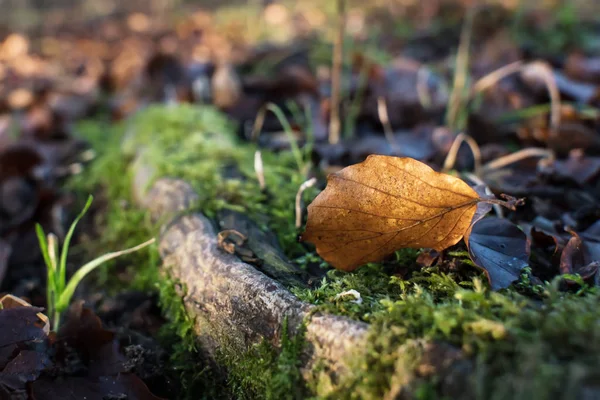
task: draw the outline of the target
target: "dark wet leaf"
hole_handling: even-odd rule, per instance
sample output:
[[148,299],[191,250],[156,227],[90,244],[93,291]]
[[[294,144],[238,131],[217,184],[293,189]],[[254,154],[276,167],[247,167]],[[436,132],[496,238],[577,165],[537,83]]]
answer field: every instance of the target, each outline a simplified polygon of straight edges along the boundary
[[118,344],[114,332],[104,329],[100,320],[90,309],[82,307],[82,303],[75,303],[70,310],[68,318],[65,324],[63,324],[57,335],[57,340],[66,344],[77,351],[87,366],[89,376],[96,376],[111,375],[126,371],[123,365],[125,361],[124,356],[120,353]]
[[32,400],[54,400],[75,399],[98,400],[116,399],[139,400],[160,400],[160,398],[153,395],[142,381],[133,374],[124,373],[116,376],[92,378],[74,377],[56,380],[44,379],[39,379],[32,384],[33,392]]
[[42,308],[30,307],[18,307],[20,308],[0,309],[0,348],[30,341],[42,342],[46,337],[42,324],[37,314],[41,312]]
[[600,174],[600,157],[585,156],[583,152],[579,149],[570,151],[569,156],[566,160],[556,160],[554,164],[557,175],[565,177],[574,181],[581,185],[589,184],[594,181]]
[[598,220],[587,228],[582,234],[583,237],[588,238],[595,241],[600,242],[600,220]]
[[44,369],[51,363],[47,353],[45,351],[25,350],[21,350],[0,372],[0,384],[15,390],[24,388],[26,383],[36,380]]
[[560,248],[560,239],[556,236],[552,234],[545,232],[534,227],[531,227],[530,232],[530,241],[533,247],[544,249],[549,251],[553,255],[557,254]]
[[495,217],[488,217],[480,220],[473,225],[468,240],[469,253],[473,262],[485,271],[493,290],[498,290],[509,286],[520,277],[521,270],[528,265],[529,255],[529,245],[525,233],[508,220]]

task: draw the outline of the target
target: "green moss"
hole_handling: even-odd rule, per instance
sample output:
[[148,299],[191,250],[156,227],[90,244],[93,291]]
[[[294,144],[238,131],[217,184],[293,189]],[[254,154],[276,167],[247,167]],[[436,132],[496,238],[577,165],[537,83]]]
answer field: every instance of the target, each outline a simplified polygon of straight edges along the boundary
[[[148,215],[133,204],[131,197],[131,172],[128,167],[130,160],[121,154],[120,145],[124,130],[123,125],[111,125],[107,119],[99,118],[92,121],[84,121],[78,124],[77,131],[81,137],[87,140],[96,153],[96,159],[86,167],[84,173],[72,177],[68,184],[71,190],[80,196],[83,202],[89,193],[98,193],[92,209],[100,212],[93,213],[94,227],[97,234],[84,238],[82,245],[76,250],[98,255],[124,248],[132,247],[149,239],[157,234],[159,228],[153,225]],[[120,288],[124,284],[115,281],[114,274],[109,274],[116,262],[129,273],[125,275],[134,277],[134,281],[125,283],[136,289],[144,290],[151,289],[157,280],[159,258],[156,247],[151,247],[127,256],[101,267],[97,275],[98,283],[109,288]]]
[[223,348],[220,357],[221,362],[228,368],[228,386],[237,399],[250,399],[263,398],[269,400],[276,400],[280,399],[291,400],[306,398],[307,389],[304,385],[300,370],[301,364],[300,356],[305,345],[304,334],[305,330],[303,325],[295,335],[290,336],[287,319],[283,323],[280,348],[276,349],[268,342],[264,341],[252,347],[245,353],[240,355]]
[[[439,303],[430,293],[417,287],[394,300],[382,300],[383,309],[377,312],[371,319],[372,326],[367,349],[354,356],[351,362],[351,374],[324,397],[374,399],[381,398],[390,388],[390,383],[399,379],[398,373],[410,374],[418,363],[419,355],[411,345],[417,342],[440,342],[452,344],[463,351],[474,363],[473,374],[466,383],[473,390],[472,395],[489,399],[525,399],[578,398],[585,383],[597,378],[597,372],[600,365],[600,313],[597,304],[600,299],[600,292],[591,289],[584,295],[560,293],[554,285],[545,286],[543,302],[536,303],[523,296],[511,291],[502,294],[487,291],[477,279],[473,290],[457,289],[451,297]],[[429,386],[425,393],[430,393],[432,384],[437,392],[436,377],[426,379],[413,376],[412,388],[415,392]]]
[[[68,185],[82,196],[100,191],[96,203],[101,209],[94,221],[99,234],[85,240],[78,250],[97,254],[138,243],[158,234],[158,225],[151,222],[148,215],[133,204],[131,194],[133,172],[131,168],[137,149],[145,148],[144,161],[156,168],[156,177],[173,176],[185,179],[197,188],[201,198],[198,207],[211,217],[222,208],[232,208],[249,213],[261,224],[287,233],[282,240],[291,254],[298,254],[294,221],[294,199],[297,188],[304,179],[295,169],[292,156],[286,153],[277,156],[263,152],[267,186],[276,192],[261,192],[254,176],[253,166],[254,148],[237,142],[233,127],[224,116],[213,109],[182,106],[175,108],[153,107],[141,113],[126,124],[112,125],[101,119],[81,122],[77,130],[97,152],[97,156],[82,175],[74,177]],[[180,296],[186,289],[166,277],[159,278],[159,256],[155,248],[148,252],[143,252],[121,259],[121,267],[132,272],[133,282],[118,281],[104,269],[97,282],[102,285],[110,284],[112,291],[131,289],[158,291],[161,308],[168,321],[161,329],[160,339],[171,355],[171,374],[183,385],[177,399],[206,399],[229,398],[234,391],[237,398],[263,398],[280,399],[297,398],[303,391],[299,369],[299,356],[304,344],[303,329],[291,338],[285,323],[280,350],[265,342],[242,352],[222,356],[223,363],[229,371],[229,375],[210,369],[196,343],[193,320],[189,317]],[[223,177],[235,169],[231,180]]]
[[220,374],[209,367],[210,363],[203,355],[197,345],[196,335],[194,329],[194,320],[189,316],[182,300],[182,293],[185,293],[185,287],[166,276],[162,283],[158,285],[159,291],[160,305],[164,315],[170,321],[163,325],[159,334],[162,344],[169,349],[170,357],[171,371],[181,386],[176,398],[182,400],[211,399],[224,399],[229,398],[229,393],[225,380]]
[[[438,301],[442,301],[446,298],[451,296],[459,289],[472,287],[472,278],[482,276],[481,271],[472,267],[470,260],[460,258],[456,261],[462,264],[462,268],[454,271],[442,270],[438,267],[421,267],[416,264],[416,258],[419,251],[412,249],[403,249],[396,252],[393,260],[383,264],[370,264],[360,268],[351,273],[335,270],[329,270],[316,288],[310,289],[293,288],[292,292],[301,299],[312,304],[317,305],[319,310],[339,315],[343,315],[367,322],[371,322],[375,314],[385,309],[385,301],[396,299],[407,292],[424,288]],[[337,296],[350,290],[354,290],[360,293],[360,301],[353,296]],[[305,257],[311,262],[314,258],[309,255]],[[454,254],[461,257],[463,252],[458,252]]]
[[[234,128],[224,116],[213,108],[182,105],[175,108],[156,106],[149,108],[132,121],[130,133],[125,143],[125,150],[131,155],[143,147],[143,162],[156,169],[156,177],[171,176],[184,179],[197,189],[200,196],[199,208],[209,216],[214,216],[218,210],[227,208],[245,212],[263,227],[268,227],[279,234],[281,245],[289,256],[298,256],[304,254],[304,250],[297,242],[297,234],[294,224],[294,205],[296,192],[306,178],[296,169],[295,160],[290,152],[273,153],[262,150],[266,191],[261,191],[254,168],[254,154],[257,148],[252,145],[238,141],[234,134]],[[305,192],[305,198],[310,199],[316,195],[316,189],[312,188]]]

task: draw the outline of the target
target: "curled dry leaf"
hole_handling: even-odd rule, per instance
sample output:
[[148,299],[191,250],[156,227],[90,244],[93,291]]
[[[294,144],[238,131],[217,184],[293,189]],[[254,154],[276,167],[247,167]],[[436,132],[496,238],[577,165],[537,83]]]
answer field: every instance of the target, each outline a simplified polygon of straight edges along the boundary
[[586,240],[574,231],[569,232],[573,235],[563,250],[560,260],[560,270],[561,274],[579,274],[581,278],[587,281],[594,281],[597,285],[600,279],[593,279],[598,276],[600,265],[600,260],[598,257],[600,246],[596,243],[590,240]]
[[364,263],[379,261],[399,248],[430,248],[440,251],[457,243],[468,228],[475,213],[478,202],[482,200],[468,184],[455,177],[435,171],[425,164],[413,159],[384,156],[369,156],[364,162],[346,168],[329,176],[327,188],[318,196],[308,208],[308,221],[302,240],[314,243],[320,256],[340,270],[352,271]]

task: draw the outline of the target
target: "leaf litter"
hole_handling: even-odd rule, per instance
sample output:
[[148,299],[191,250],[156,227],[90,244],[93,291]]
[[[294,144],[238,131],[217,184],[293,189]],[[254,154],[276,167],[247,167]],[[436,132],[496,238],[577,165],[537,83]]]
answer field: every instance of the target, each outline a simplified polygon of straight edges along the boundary
[[82,307],[82,302],[75,303],[71,308],[67,321],[58,332],[46,332],[40,320],[41,309],[33,307],[23,302],[24,305],[10,306],[5,295],[3,303],[7,307],[0,309],[0,383],[0,393],[7,398],[17,398],[29,393],[32,400],[76,398],[99,399],[118,398],[158,400],[138,377],[127,369],[125,356],[121,351],[115,333],[104,329],[100,320],[91,310]]

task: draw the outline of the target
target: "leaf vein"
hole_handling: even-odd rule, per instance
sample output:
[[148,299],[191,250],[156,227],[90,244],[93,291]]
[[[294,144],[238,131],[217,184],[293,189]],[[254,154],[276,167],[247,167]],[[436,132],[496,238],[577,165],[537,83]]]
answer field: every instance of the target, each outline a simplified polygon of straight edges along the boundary
[[406,218],[394,217],[372,213],[366,211],[355,209],[351,209],[346,207],[338,206],[329,206],[313,204],[311,207],[330,209],[338,209],[350,211],[381,218],[388,219],[400,220],[411,221],[421,221],[420,219]]
[[391,193],[383,190],[352,179],[340,176],[341,175],[334,175],[336,178],[359,185],[361,185],[391,197],[411,202],[420,206],[428,208],[445,208],[448,206],[438,206],[426,204],[421,203],[415,200]]
[[430,183],[407,171],[393,164],[387,163],[386,164],[410,176],[415,179],[432,188],[439,190],[448,192],[465,198],[473,198],[473,197],[457,192],[451,190],[446,188],[442,188],[431,184]]

